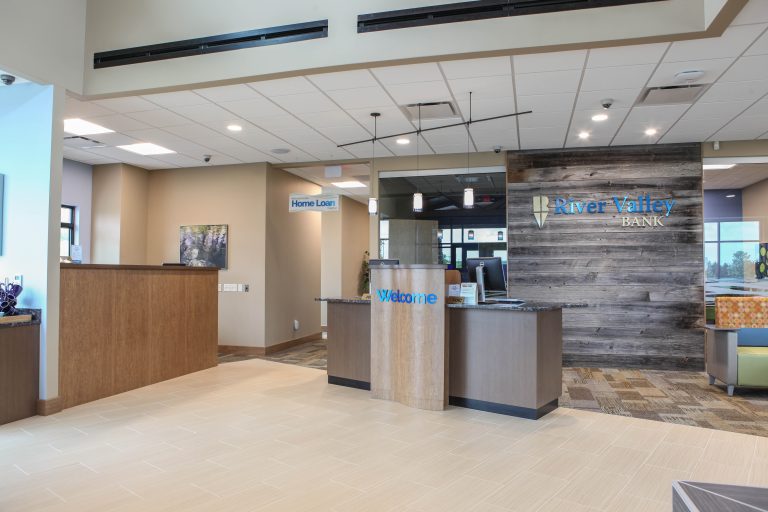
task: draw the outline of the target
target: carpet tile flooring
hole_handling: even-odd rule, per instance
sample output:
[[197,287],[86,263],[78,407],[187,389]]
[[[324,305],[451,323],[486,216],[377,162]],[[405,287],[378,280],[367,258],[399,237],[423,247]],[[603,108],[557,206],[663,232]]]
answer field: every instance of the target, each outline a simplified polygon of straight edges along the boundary
[[561,408],[536,421],[454,407],[438,412],[413,409],[394,402],[371,399],[369,392],[327,384],[325,374],[315,369],[257,359],[234,362],[82,405],[45,417],[39,416],[0,426],[0,512],[571,512],[670,512],[674,479],[758,486],[768,485],[768,438],[581,410]]

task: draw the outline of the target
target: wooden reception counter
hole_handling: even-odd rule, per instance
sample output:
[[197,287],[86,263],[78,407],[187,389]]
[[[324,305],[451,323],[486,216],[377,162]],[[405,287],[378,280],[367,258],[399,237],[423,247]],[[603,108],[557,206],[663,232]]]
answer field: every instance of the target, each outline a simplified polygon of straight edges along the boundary
[[61,264],[60,344],[60,395],[64,409],[73,406],[215,366],[217,362],[218,322],[218,269],[206,268],[115,265],[83,265]]
[[[448,404],[504,414],[536,419],[556,409],[562,386],[562,307],[579,307],[579,305],[526,303],[522,305],[498,304],[476,305],[451,304],[444,307],[447,316]],[[370,389],[371,331],[371,301],[358,299],[324,299],[328,304],[328,382],[363,389]]]

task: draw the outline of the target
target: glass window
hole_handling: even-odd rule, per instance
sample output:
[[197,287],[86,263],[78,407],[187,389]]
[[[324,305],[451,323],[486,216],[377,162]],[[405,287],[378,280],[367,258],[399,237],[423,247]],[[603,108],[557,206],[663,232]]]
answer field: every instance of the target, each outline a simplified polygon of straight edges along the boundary
[[459,228],[460,229],[451,229],[452,243],[455,243],[454,244],[463,242],[462,233],[463,230]]
[[380,258],[384,259],[388,259],[389,257],[389,240],[380,240]]
[[62,204],[60,214],[61,223],[60,238],[60,256],[65,257],[69,257],[71,253],[71,246],[75,241],[75,207]]
[[705,242],[714,242],[718,241],[718,222],[708,222],[710,223],[705,223],[704,232]]
[[501,258],[503,264],[507,264],[507,258],[508,254],[506,250],[494,250],[493,252],[493,256]]
[[456,269],[460,269],[459,270],[463,268],[463,257],[461,248],[456,248],[455,254],[456,260]]
[[451,230],[449,229],[440,229],[438,233],[438,238],[440,242],[444,244],[448,244],[452,243],[451,238]]
[[389,239],[389,221],[387,220],[384,220],[380,221],[380,229],[379,238],[382,239]]
[[746,221],[744,222],[721,222],[719,238],[720,241],[737,241],[752,240],[757,241],[759,238],[759,221]]
[[759,244],[756,242],[721,242],[719,254],[720,266],[720,278],[729,278],[742,279],[747,275],[754,274],[754,266],[758,256]]
[[451,245],[443,245],[440,249],[440,253],[439,255],[440,259],[439,264],[446,265],[451,265]]
[[479,258],[480,256],[480,251],[478,250],[467,250],[467,258]]
[[709,242],[705,244],[705,250],[704,255],[705,259],[706,279],[718,279],[719,259],[718,248],[719,244],[715,242]]

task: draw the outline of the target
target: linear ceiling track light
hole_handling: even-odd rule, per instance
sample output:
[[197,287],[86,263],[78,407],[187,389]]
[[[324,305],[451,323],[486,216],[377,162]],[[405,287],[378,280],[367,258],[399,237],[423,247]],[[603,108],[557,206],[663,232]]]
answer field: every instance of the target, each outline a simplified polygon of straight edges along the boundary
[[[382,115],[378,112],[373,112],[369,115],[374,119],[374,137],[372,141],[372,156],[370,164],[370,178],[371,190],[373,187],[375,179],[374,181],[375,163],[375,149],[377,130],[377,119]],[[378,215],[378,198],[374,197],[369,197],[368,202],[368,209],[369,215],[374,216]]]
[[[472,93],[470,90],[469,95],[469,121],[466,126],[467,136],[466,171],[468,176],[470,171],[469,167],[470,151],[470,131],[469,127],[472,121]],[[470,209],[474,208],[474,190],[470,187],[464,188],[463,203],[463,207],[466,209]]]
[[[425,128],[420,127],[416,130],[378,137],[374,136],[374,139],[366,139],[337,145],[339,148],[358,144],[393,138],[403,138],[406,136],[416,134],[418,139],[419,134],[423,132],[432,131],[462,126],[466,126],[468,128],[472,124],[496,120],[533,113],[531,109],[526,111],[485,118],[474,120],[471,119],[467,121],[449,124],[435,127]],[[418,103],[419,107],[425,103]]]
[[378,214],[378,199],[374,197],[370,197],[368,200],[368,211],[370,215],[374,216]]

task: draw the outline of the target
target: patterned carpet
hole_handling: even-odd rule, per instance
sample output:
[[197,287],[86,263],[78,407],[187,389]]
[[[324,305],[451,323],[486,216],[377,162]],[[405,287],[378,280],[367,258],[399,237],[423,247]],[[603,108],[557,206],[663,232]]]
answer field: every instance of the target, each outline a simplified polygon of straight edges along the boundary
[[[695,426],[768,437],[768,390],[737,389],[734,397],[728,397],[723,386],[709,386],[706,374],[697,372],[587,368],[563,368],[563,393],[560,399],[560,406],[565,407]],[[261,358],[278,362],[326,370],[326,340],[319,340]],[[219,362],[223,363],[255,358],[257,356],[235,355],[220,355]]]

